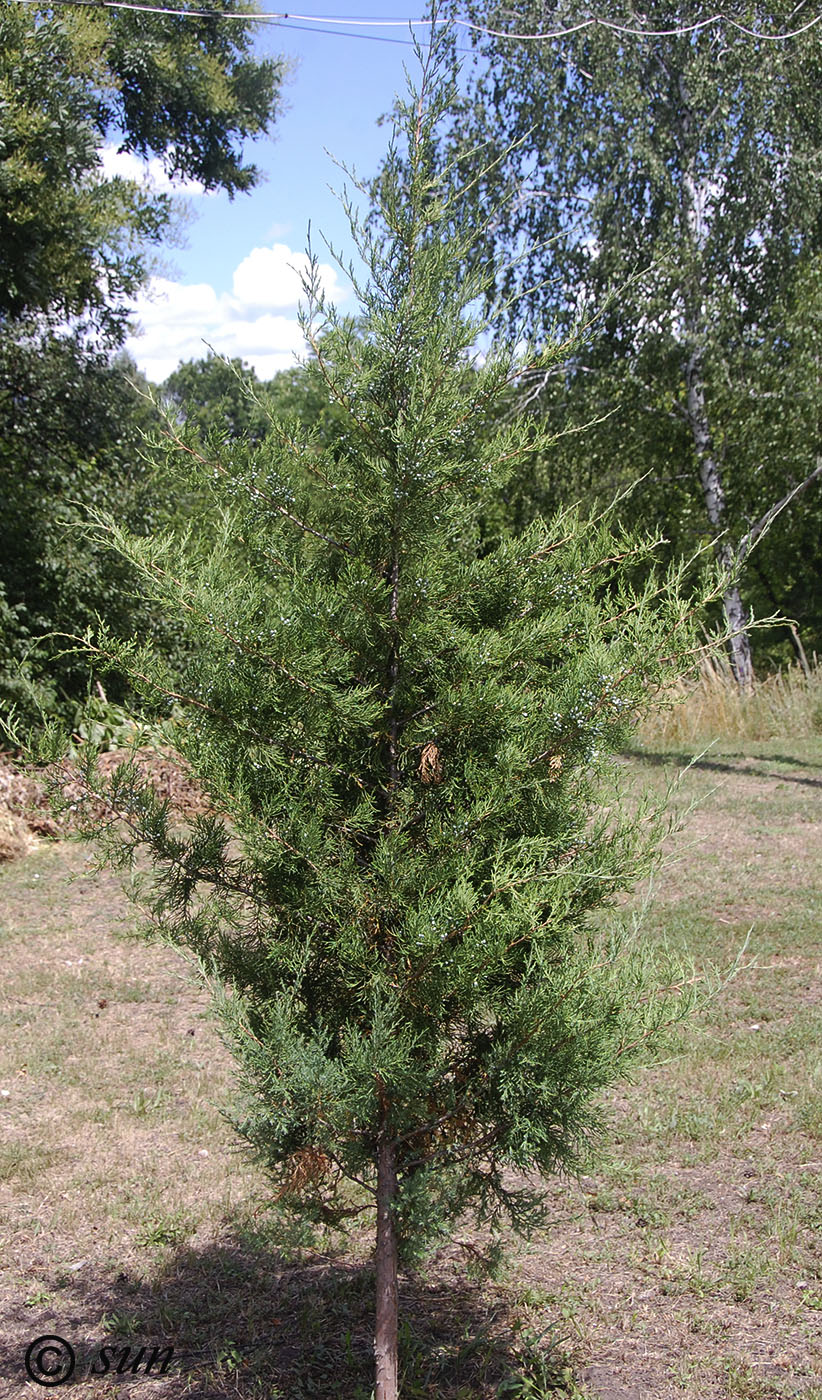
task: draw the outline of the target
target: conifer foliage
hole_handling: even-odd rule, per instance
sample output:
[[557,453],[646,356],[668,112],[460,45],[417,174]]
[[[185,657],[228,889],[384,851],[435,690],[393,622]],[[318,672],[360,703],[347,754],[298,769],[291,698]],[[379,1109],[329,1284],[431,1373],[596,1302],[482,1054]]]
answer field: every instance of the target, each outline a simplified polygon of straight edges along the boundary
[[631,587],[632,570],[653,557],[654,543],[564,514],[515,538],[482,531],[489,505],[533,447],[534,421],[493,427],[494,409],[526,360],[501,348],[470,370],[484,273],[464,274],[471,235],[460,227],[432,156],[435,129],[452,96],[434,45],[417,92],[398,105],[397,129],[369,220],[353,223],[370,277],[357,288],[363,314],[356,331],[325,302],[316,276],[307,289],[306,325],[321,379],[344,424],[332,446],[288,421],[274,421],[263,444],[180,452],[210,485],[220,529],[217,547],[198,563],[190,542],[131,540],[110,521],[105,531],[141,568],[146,584],[198,641],[182,682],[148,648],[95,641],[96,654],[126,667],[149,701],[175,701],[169,735],[210,795],[215,810],[183,831],[125,767],[113,781],[128,848],[146,845],[153,856],[153,916],[167,938],[196,954],[211,982],[246,1088],[237,1126],[275,1179],[281,1204],[327,1220],[371,1208],[376,1224],[376,1400],[398,1396],[397,1270],[467,1211],[487,1223],[528,1229],[539,1200],[517,1183],[575,1167],[600,1123],[595,1101],[670,1012],[667,999],[648,992],[643,957],[595,930],[592,915],[648,867],[647,823],[613,805],[613,756],[623,748],[649,692],[677,672],[692,638],[677,574]]

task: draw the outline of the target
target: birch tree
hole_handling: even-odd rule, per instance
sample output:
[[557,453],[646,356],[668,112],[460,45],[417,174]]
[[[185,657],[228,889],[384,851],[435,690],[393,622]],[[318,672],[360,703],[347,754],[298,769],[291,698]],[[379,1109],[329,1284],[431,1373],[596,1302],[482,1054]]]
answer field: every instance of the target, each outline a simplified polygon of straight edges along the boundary
[[[753,5],[739,12],[740,27],[714,19],[708,6],[652,4],[639,14],[620,4],[599,23],[597,10],[575,1],[533,4],[519,0],[514,5],[472,4],[469,17],[496,34],[471,33],[478,59],[449,145],[463,180],[477,161],[471,150],[479,139],[514,147],[472,191],[477,202],[510,194],[484,251],[497,269],[497,288],[531,285],[525,326],[573,325],[601,313],[576,361],[578,395],[594,418],[615,408],[596,376],[617,363],[644,391],[622,439],[612,435],[612,456],[632,455],[632,438],[649,436],[643,418],[662,415],[662,454],[676,473],[688,470],[727,581],[724,597],[733,668],[740,686],[749,686],[753,677],[742,569],[751,547],[777,512],[818,475],[819,440],[808,439],[799,454],[783,458],[769,498],[743,467],[751,453],[734,451],[749,408],[729,391],[758,354],[779,342],[780,308],[789,308],[797,276],[818,246],[822,205],[822,108],[817,100],[822,31],[803,7]],[[784,413],[790,414],[794,385],[784,385]],[[510,253],[532,248],[512,267]],[[766,36],[798,30],[789,40]]]

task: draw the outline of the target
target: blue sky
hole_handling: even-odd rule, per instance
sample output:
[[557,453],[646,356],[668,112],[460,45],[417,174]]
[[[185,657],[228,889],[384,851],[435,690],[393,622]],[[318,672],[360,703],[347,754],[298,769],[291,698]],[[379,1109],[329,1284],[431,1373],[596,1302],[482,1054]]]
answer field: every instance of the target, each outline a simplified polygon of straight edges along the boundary
[[[345,215],[328,185],[339,188],[345,180],[325,149],[366,177],[376,172],[389,135],[376,121],[391,108],[395,92],[404,89],[403,63],[415,74],[418,62],[410,45],[271,25],[261,26],[258,51],[285,54],[294,64],[284,91],[286,107],[271,138],[248,146],[247,154],[267,175],[255,191],[229,201],[225,195],[204,195],[192,187],[185,191],[189,212],[181,247],[167,247],[151,284],[135,308],[140,333],[130,338],[127,348],[152,381],[163,380],[180,361],[207,353],[206,340],[220,353],[242,356],[263,378],[291,364],[303,346],[295,320],[300,288],[298,273],[310,220],[314,247],[325,265],[325,285],[342,309],[354,309],[353,298],[339,270],[334,268],[320,237],[321,232],[347,256],[353,251]],[[380,0],[363,9],[324,0],[322,15],[407,19],[425,13],[402,0]],[[124,159],[111,150],[105,153],[106,168],[141,175],[133,158]],[[358,33],[409,41],[408,29],[360,28]],[[163,176],[156,166],[149,174],[162,184]],[[424,41],[427,28],[416,31]]]

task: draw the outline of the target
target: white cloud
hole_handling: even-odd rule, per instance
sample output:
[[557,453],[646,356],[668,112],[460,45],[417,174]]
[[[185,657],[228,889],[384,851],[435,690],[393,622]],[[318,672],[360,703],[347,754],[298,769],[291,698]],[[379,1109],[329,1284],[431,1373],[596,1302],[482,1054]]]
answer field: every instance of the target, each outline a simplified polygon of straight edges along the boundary
[[[270,247],[256,248],[236,267],[233,276],[233,294],[241,303],[274,309],[293,307],[304,297],[303,278],[308,273],[309,259],[305,253],[294,253],[287,245],[277,242]],[[336,270],[326,263],[321,269],[323,284],[331,295],[336,282]]]
[[[296,317],[298,304],[304,297],[300,272],[308,266],[305,253],[293,253],[285,244],[275,243],[270,247],[253,249],[234,270],[231,293],[218,293],[208,282],[188,285],[158,277],[153,278],[135,305],[135,332],[125,346],[151,381],[162,382],[182,360],[204,357],[210,344],[218,353],[246,360],[263,379],[291,366],[306,347]],[[342,301],[348,292],[333,265],[321,264],[320,275],[324,289],[332,301]]]
[[188,198],[205,197],[214,192],[206,190],[200,182],[191,179],[171,180],[158,156],[145,161],[133,153],[119,151],[115,145],[106,143],[99,151],[103,175],[108,179],[119,177],[147,185],[154,191],[160,193],[174,193]]

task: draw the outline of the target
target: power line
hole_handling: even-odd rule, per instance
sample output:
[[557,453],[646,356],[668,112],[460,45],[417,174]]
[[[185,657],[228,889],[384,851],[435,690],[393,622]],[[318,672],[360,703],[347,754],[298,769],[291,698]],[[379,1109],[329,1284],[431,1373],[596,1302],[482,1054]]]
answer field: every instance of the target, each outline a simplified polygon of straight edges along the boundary
[[[230,12],[214,9],[175,8],[128,0],[16,0],[16,3],[47,7],[84,8],[120,10],[178,18],[217,20],[247,24],[270,23],[280,28],[305,33],[318,33],[339,37],[413,47],[413,40],[356,32],[340,28],[333,29],[323,27],[324,23],[374,25],[409,28],[415,25],[430,25],[431,20],[378,20],[362,19],[340,20],[335,17],[296,16],[285,12]],[[457,52],[470,53],[469,49],[461,49]]]
[[[277,27],[303,33],[317,33],[339,38],[359,39],[374,42],[379,42],[407,47],[413,47],[413,41],[408,39],[391,38],[387,36],[353,32],[342,29],[331,29],[313,25],[309,27],[304,24],[277,21]],[[458,48],[457,52],[469,54],[471,50]],[[409,20],[409,24],[415,22]]]
[[458,18],[450,22],[491,37],[524,41],[532,40],[543,41],[566,37],[592,27],[600,27],[614,32],[643,38],[685,36],[715,25],[727,25],[752,38],[771,41],[783,41],[800,36],[822,21],[822,14],[817,15],[800,27],[790,32],[772,34],[750,28],[729,16],[718,12],[711,16],[687,25],[680,25],[665,29],[652,29],[627,25],[600,17],[593,17],[562,29],[529,34],[493,29]]
[[721,12],[686,25],[679,25],[665,29],[650,29],[645,27],[625,25],[602,17],[593,17],[560,29],[535,33],[525,33],[494,29],[463,18],[389,19],[363,19],[351,17],[312,16],[289,14],[287,18],[308,22],[332,23],[341,25],[358,24],[370,26],[400,27],[410,25],[455,25],[483,35],[515,40],[548,40],[565,37],[591,27],[599,26],[615,32],[641,37],[660,37],[686,35],[716,24],[728,24],[748,36],[770,40],[785,40],[799,36],[822,21],[822,14],[816,16],[795,30],[783,33],[769,34],[746,26]]
[[[822,14],[818,14],[794,30],[774,34],[754,29],[720,12],[689,24],[657,29],[628,25],[601,17],[592,17],[559,29],[530,33],[493,29],[466,19],[433,17],[398,19],[306,15],[289,12],[230,12],[213,8],[203,9],[175,8],[130,0],[51,0],[51,4],[120,10],[182,18],[233,21],[247,24],[260,22],[275,23],[284,28],[299,29],[306,25],[319,26],[335,25],[336,29],[320,28],[308,31],[387,42],[410,44],[411,40],[393,40],[376,35],[346,33],[342,27],[405,28],[451,25],[462,27],[478,35],[512,41],[550,41],[567,37],[595,27],[637,38],[686,36],[713,26],[726,25],[751,38],[769,42],[786,41],[801,36],[822,22]],[[24,4],[42,4],[42,0],[16,0]]]

